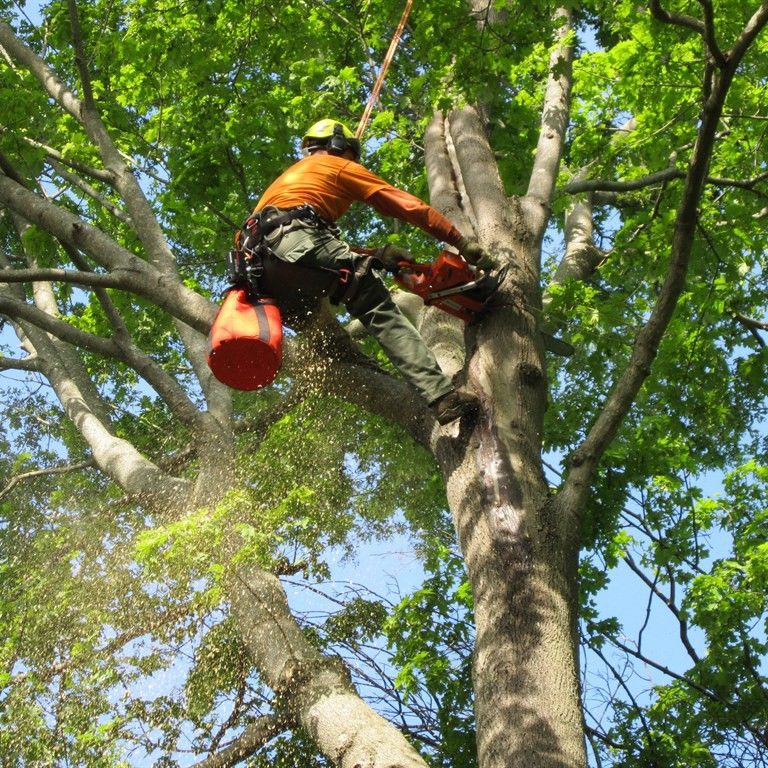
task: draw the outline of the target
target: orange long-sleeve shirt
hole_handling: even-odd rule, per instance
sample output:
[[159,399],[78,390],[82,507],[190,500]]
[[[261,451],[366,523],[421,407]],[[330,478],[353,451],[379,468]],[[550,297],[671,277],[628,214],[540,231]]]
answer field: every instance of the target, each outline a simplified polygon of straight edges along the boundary
[[260,199],[255,209],[257,212],[267,205],[279,208],[289,208],[303,204],[309,204],[325,219],[334,222],[356,201],[367,203],[383,215],[394,217],[420,228],[432,236],[451,245],[456,245],[462,236],[458,229],[434,209],[410,193],[397,189],[356,162],[332,154],[310,154],[289,168],[269,186]]

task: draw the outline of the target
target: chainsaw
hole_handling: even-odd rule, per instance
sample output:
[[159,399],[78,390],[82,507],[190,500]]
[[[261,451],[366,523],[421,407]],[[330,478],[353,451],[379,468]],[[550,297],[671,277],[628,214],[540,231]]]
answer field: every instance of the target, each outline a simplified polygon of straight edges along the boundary
[[468,263],[459,255],[448,251],[442,251],[434,261],[429,263],[416,263],[403,260],[398,263],[398,270],[394,276],[395,282],[402,288],[419,296],[426,305],[434,306],[467,322],[472,322],[480,316],[487,301],[499,285],[498,278],[482,272]]
[[[434,261],[429,263],[417,263],[405,260],[399,262],[394,278],[397,285],[406,290],[419,296],[426,305],[433,306],[468,323],[474,322],[487,310],[489,301],[507,274],[505,268],[489,274],[469,264],[458,254],[443,250]],[[561,356],[573,355],[574,347],[551,334],[547,329],[541,329],[545,349]],[[540,310],[532,309],[538,320],[542,320]]]

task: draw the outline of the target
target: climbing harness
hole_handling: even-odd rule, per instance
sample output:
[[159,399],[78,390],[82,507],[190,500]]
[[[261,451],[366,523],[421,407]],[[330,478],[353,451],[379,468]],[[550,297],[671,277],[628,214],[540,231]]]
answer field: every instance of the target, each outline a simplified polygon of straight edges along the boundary
[[[294,223],[298,223],[330,231],[333,235],[338,234],[339,230],[337,226],[320,216],[310,204],[303,204],[287,209],[279,209],[269,205],[248,217],[240,231],[235,236],[235,249],[241,249],[247,252],[253,251],[266,241],[268,243],[270,239],[276,239]],[[276,230],[282,230],[275,238],[271,237]]]
[[350,264],[336,269],[320,266],[293,265],[281,260],[270,247],[294,226],[304,226],[339,234],[336,225],[322,218],[311,206],[305,204],[284,210],[269,206],[251,215],[235,235],[234,247],[227,255],[227,275],[229,283],[224,300],[209,333],[208,365],[217,379],[236,389],[249,391],[269,385],[276,377],[282,363],[282,316],[275,297],[268,295],[279,283],[283,289],[290,289],[325,272],[330,289],[329,298],[333,304],[345,303],[355,298],[365,274],[372,268],[373,260],[370,256],[350,259]]

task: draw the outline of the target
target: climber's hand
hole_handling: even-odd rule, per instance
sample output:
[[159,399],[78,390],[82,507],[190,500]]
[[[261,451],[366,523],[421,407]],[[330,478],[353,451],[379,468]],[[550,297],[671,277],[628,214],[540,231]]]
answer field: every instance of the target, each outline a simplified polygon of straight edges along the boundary
[[456,247],[459,252],[468,263],[486,271],[498,266],[496,259],[476,241],[463,236],[462,239],[457,243]]
[[374,251],[374,256],[381,264],[384,269],[390,272],[394,273],[398,271],[400,262],[404,261],[411,262],[416,261],[408,250],[393,244],[388,244]]

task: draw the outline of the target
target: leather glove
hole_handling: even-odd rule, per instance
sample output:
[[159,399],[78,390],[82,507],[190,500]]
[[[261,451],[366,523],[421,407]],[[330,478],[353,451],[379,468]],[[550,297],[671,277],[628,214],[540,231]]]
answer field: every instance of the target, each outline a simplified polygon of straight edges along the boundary
[[498,266],[496,259],[477,242],[466,237],[462,237],[462,239],[456,244],[456,248],[468,263],[486,271]]
[[393,244],[388,244],[376,250],[373,255],[382,265],[385,270],[394,273],[398,271],[399,267],[399,262],[403,261],[414,262],[414,259],[408,250]]

